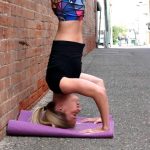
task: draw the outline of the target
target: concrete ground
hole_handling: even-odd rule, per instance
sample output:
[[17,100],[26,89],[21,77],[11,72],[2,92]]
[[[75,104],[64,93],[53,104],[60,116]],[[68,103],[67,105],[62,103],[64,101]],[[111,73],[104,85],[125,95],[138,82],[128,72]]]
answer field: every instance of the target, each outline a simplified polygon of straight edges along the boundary
[[[106,86],[110,104],[110,111],[115,121],[115,134],[113,139],[93,139],[71,138],[62,138],[20,137],[14,137],[6,136],[0,143],[0,149],[3,150],[149,150],[150,148],[150,48],[144,49],[96,49],[92,52],[83,58],[83,71],[90,74],[103,78]],[[80,96],[81,102],[83,109],[80,115],[89,116],[95,116],[99,115],[95,103],[91,99],[86,97]],[[47,102],[51,100],[51,94],[49,91],[45,96],[36,106],[43,105]]]

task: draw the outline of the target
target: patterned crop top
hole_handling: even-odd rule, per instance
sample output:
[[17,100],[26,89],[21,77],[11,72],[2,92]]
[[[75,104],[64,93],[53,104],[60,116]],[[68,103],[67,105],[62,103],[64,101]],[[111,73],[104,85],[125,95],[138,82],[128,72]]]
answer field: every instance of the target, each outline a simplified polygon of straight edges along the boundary
[[82,20],[84,16],[85,4],[85,0],[51,0],[52,8],[54,13],[58,18],[61,21],[78,20]]

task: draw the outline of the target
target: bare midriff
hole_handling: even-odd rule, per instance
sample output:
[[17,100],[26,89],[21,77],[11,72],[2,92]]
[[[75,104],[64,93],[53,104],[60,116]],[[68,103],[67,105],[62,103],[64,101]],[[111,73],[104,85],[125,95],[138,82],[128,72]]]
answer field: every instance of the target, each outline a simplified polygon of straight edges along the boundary
[[82,27],[83,21],[81,21],[83,20],[79,21],[75,20],[77,21],[60,21],[58,25],[58,29],[54,40],[59,40],[72,41],[76,42],[83,43]]

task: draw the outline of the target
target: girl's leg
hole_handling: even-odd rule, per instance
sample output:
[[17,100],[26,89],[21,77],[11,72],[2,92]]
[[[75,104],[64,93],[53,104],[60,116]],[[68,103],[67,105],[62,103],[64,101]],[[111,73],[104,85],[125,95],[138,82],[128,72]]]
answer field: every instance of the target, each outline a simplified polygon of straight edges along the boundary
[[[84,79],[94,83],[102,88],[104,88],[104,89],[106,92],[104,82],[102,79],[92,75],[84,73],[81,73],[80,76],[81,79]],[[87,121],[90,120],[88,121],[92,120],[91,121],[93,120],[93,122],[101,122],[101,118],[97,117],[99,118],[89,118],[85,119],[85,123],[87,119]],[[107,98],[107,93],[105,93],[105,94]]]
[[104,81],[101,79],[95,76],[89,74],[83,73],[81,73],[80,76],[81,79],[84,79],[92,82],[100,86],[100,87],[104,87],[105,89]]
[[102,120],[103,124],[102,130],[107,130],[109,127],[109,108],[107,96],[104,88],[90,81],[83,79],[79,78],[71,78],[63,77],[60,82],[60,87],[61,89],[64,94],[77,93],[81,94],[85,96],[92,97],[94,100],[98,108],[101,115]]

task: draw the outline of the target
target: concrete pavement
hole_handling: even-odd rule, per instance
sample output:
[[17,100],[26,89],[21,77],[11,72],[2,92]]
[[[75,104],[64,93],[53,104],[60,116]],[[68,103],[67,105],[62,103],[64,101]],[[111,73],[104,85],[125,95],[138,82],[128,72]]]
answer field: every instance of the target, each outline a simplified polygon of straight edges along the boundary
[[[113,139],[92,139],[70,138],[52,138],[30,137],[14,137],[6,136],[0,143],[0,150],[66,150],[150,150],[150,48],[140,49],[118,49],[96,49],[92,52],[83,58],[83,72],[91,74],[103,78],[106,86],[110,104],[110,111],[114,118],[115,122],[115,135]],[[83,109],[80,115],[89,116],[95,116],[99,115],[96,107],[93,101],[86,97],[80,96],[81,102]],[[45,96],[36,106],[42,105],[51,100],[51,94],[49,91]]]

